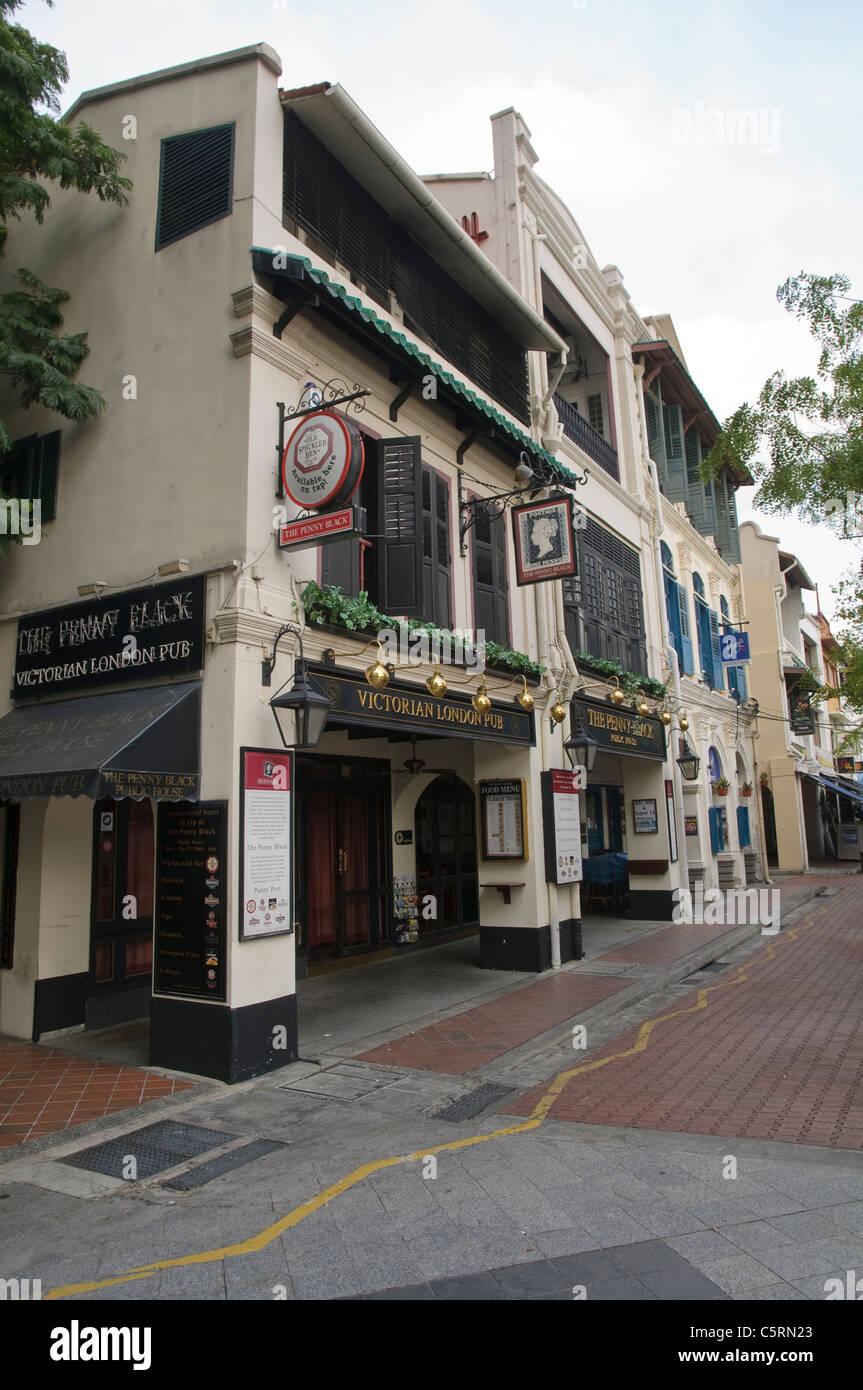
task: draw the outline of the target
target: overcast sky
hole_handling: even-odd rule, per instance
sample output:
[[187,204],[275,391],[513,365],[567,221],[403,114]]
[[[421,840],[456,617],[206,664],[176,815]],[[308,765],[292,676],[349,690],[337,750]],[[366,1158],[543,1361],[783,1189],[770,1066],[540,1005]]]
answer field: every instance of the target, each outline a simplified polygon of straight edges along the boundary
[[[18,11],[21,23],[68,54],[70,77],[64,107],[85,89],[262,40],[280,53],[285,87],[325,80],[341,83],[418,173],[491,168],[490,114],[515,105],[531,129],[540,174],[570,206],[600,264],[617,263],[638,311],[672,313],[690,371],[720,419],[758,392],[765,378],[779,366],[794,374],[815,368],[809,335],[775,301],[776,286],[799,270],[848,273],[855,293],[863,295],[863,167],[859,156],[863,108],[863,5],[857,0],[604,0],[433,0],[362,0],[355,4],[207,0],[149,0],[145,7],[100,0],[56,0],[53,10],[37,0]],[[797,553],[819,586],[822,609],[832,613],[831,586],[855,558],[826,528],[811,528],[788,518],[766,517],[762,527]],[[747,141],[740,144],[733,111],[751,111]],[[741,518],[754,515],[751,488],[737,494]]]

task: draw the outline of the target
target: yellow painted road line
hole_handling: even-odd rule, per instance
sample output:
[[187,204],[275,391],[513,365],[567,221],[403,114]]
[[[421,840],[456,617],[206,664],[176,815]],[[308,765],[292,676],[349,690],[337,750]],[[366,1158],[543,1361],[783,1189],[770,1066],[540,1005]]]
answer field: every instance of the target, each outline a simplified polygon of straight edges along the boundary
[[539,1128],[564,1088],[575,1077],[644,1051],[656,1026],[680,1016],[707,1008],[709,995],[730,986],[746,982],[753,966],[775,960],[779,943],[796,940],[800,932],[815,924],[811,915],[800,926],[790,929],[744,967],[738,965],[734,978],[698,990],[696,1003],[643,1022],[633,1046],[606,1057],[587,1061],[556,1075],[527,1119],[488,1134],[477,1135],[427,1147],[409,1154],[379,1159],[360,1166],[316,1196],[246,1240],[228,1246],[154,1262],[102,1280],[59,1286],[43,1295],[46,1300],[58,1300],[136,1280],[148,1278],[167,1269],[218,1262],[224,1259],[261,1252],[282,1234],[376,1172],[398,1165],[420,1161],[436,1153],[454,1151]]

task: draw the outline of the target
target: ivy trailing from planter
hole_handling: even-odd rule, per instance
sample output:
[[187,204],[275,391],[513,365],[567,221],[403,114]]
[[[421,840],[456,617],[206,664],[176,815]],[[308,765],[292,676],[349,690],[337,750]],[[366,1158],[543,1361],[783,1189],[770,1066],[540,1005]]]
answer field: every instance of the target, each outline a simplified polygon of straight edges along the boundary
[[[370,635],[386,628],[414,633],[423,631],[432,636],[445,637],[454,648],[473,654],[475,649],[454,633],[441,629],[431,622],[407,619],[394,619],[381,612],[370,600],[366,591],[362,591],[355,597],[346,596],[339,586],[321,586],[311,580],[302,591],[302,601],[307,620],[314,624],[327,624],[364,635]],[[484,647],[487,665],[499,666],[516,673],[539,678],[547,668],[529,658],[526,654],[488,640]]]
[[664,699],[668,693],[665,685],[657,680],[630,671],[613,661],[593,657],[587,653],[576,650],[572,653],[578,665],[598,674],[619,678],[621,688],[628,694],[635,695],[640,689],[647,696],[657,699]]

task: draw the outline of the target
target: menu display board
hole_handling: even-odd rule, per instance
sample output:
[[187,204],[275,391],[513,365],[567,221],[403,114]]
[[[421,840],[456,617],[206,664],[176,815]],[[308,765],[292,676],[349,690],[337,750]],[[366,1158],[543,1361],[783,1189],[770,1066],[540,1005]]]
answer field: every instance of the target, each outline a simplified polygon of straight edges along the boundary
[[526,860],[528,856],[525,809],[525,784],[523,779],[482,781],[479,785],[481,803],[482,857],[486,860]]
[[155,923],[154,992],[222,1000],[226,999],[226,929],[227,801],[162,804],[158,806]]
[[293,755],[290,751],[243,748],[241,752],[240,847],[240,940],[286,934],[293,932],[292,887],[292,821]]
[[546,881],[560,884],[579,882],[583,879],[582,860],[582,833],[579,796],[581,773],[559,770],[542,773],[543,811],[546,870]]

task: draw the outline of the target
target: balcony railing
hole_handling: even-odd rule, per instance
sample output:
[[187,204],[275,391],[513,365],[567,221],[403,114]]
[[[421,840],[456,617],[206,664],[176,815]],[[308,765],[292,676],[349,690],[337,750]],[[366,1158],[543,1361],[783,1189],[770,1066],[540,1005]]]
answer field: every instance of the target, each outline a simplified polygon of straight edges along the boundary
[[573,405],[555,392],[554,403],[565,434],[570,439],[617,481],[619,481],[619,469],[617,452],[599,432],[595,430]]

